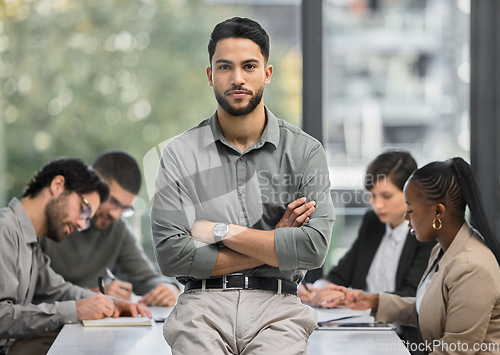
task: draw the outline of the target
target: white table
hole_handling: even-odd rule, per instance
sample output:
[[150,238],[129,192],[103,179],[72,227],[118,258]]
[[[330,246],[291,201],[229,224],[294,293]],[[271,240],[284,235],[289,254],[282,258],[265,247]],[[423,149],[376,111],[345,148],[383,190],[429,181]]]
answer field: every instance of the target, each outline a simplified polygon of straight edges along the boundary
[[[86,355],[90,354],[123,355],[171,354],[170,349],[163,337],[162,324],[153,322],[152,327],[84,327],[80,324],[68,324],[64,326],[49,351],[47,355]],[[309,355],[380,354],[408,355],[409,353],[394,331],[337,331],[315,330],[309,340],[308,351]],[[360,316],[350,321],[373,321],[365,312],[354,312],[347,309],[334,309],[330,310],[318,310],[319,321],[355,314]],[[152,314],[156,317],[168,315],[171,309],[162,307],[150,307]]]

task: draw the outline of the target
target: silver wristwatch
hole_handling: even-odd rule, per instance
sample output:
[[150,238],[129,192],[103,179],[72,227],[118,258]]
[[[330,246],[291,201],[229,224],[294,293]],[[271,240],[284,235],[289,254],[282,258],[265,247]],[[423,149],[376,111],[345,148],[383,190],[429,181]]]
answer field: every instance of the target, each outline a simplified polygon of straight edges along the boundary
[[219,246],[223,246],[223,240],[229,232],[229,228],[227,224],[223,223],[217,223],[213,228],[214,242]]

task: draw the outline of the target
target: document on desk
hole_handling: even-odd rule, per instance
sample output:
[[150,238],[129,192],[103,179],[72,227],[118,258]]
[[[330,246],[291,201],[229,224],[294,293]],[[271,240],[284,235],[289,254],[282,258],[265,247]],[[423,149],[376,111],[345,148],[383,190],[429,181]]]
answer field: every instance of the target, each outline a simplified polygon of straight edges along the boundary
[[83,326],[88,327],[112,327],[135,326],[151,326],[151,319],[146,317],[122,317],[114,318],[110,317],[108,318],[93,320],[83,320],[82,322]]
[[318,323],[317,330],[335,330],[339,331],[344,330],[375,330],[379,331],[384,330],[394,330],[394,326],[391,324],[376,322],[372,316],[370,316],[370,310],[360,311],[350,310],[349,308],[339,307],[340,308],[328,309],[324,309],[316,308],[318,316]]
[[370,316],[370,310],[358,311],[343,307],[329,309],[315,308],[318,315],[318,322],[330,321],[333,319],[340,319],[338,318],[349,319],[345,317],[356,318],[355,322],[373,322],[374,318]]
[[316,330],[334,330],[338,331],[347,330],[353,330],[360,331],[364,330],[375,331],[373,330],[380,331],[391,331],[395,330],[395,326],[389,323],[379,322],[343,322],[337,321],[339,322],[319,322]]

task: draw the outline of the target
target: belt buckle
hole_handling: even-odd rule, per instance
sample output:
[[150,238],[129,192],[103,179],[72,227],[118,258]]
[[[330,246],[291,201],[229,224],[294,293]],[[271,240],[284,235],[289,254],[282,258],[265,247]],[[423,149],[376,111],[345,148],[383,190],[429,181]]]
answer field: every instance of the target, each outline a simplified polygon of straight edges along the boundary
[[244,287],[227,287],[228,282],[227,277],[227,275],[223,275],[222,278],[222,289],[223,291],[230,290],[237,290],[248,289],[248,276],[245,275],[244,278]]

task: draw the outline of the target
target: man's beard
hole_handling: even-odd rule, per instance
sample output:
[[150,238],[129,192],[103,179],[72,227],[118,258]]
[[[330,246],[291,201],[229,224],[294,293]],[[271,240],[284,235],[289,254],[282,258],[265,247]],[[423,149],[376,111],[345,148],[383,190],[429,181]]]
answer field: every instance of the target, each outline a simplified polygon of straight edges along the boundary
[[[115,220],[115,219],[109,212],[105,211],[101,211],[98,209],[95,215],[92,219],[91,224],[98,229],[103,230],[108,228]],[[103,221],[103,220],[107,220],[108,221]]]
[[60,242],[64,240],[66,236],[64,232],[64,226],[63,220],[68,216],[65,212],[67,208],[67,193],[64,193],[56,198],[48,202],[46,206],[45,211],[47,222],[47,232],[46,236],[51,239],[57,242]]
[[[218,103],[222,108],[225,111],[229,114],[233,116],[243,116],[253,112],[258,105],[261,101],[263,96],[264,87],[262,85],[257,91],[251,98],[247,105],[238,109],[234,108],[225,97],[226,96],[221,95],[219,91],[214,88],[215,97]],[[233,88],[229,90],[243,90],[240,88]]]

